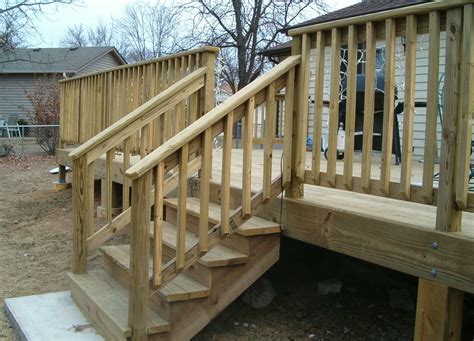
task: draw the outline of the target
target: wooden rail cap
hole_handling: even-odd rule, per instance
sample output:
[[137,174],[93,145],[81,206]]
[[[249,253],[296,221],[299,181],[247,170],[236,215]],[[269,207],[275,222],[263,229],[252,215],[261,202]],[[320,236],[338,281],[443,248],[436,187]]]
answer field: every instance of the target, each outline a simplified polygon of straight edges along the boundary
[[223,103],[210,111],[195,122],[174,136],[147,156],[128,169],[126,175],[132,179],[137,179],[157,165],[157,164],[176,152],[185,144],[189,142],[203,132],[209,127],[218,122],[230,112],[248,100],[254,95],[282,76],[291,69],[300,63],[301,55],[295,55],[287,58],[271,70],[240,90]]
[[178,81],[171,86],[125,116],[83,144],[72,151],[68,156],[73,160],[85,155],[89,152],[106,142],[110,138],[119,132],[121,133],[129,127],[129,125],[139,119],[145,114],[161,103],[168,101],[187,86],[205,75],[208,70],[208,67],[201,67],[182,79]]
[[218,53],[220,49],[218,47],[210,46],[204,46],[202,47],[185,51],[178,53],[157,58],[142,61],[130,64],[123,65],[99,71],[89,73],[69,78],[63,79],[59,81],[61,83],[80,79],[85,78],[96,75],[101,74],[107,73],[119,70],[153,63],[160,62],[193,54],[208,52],[211,53]]

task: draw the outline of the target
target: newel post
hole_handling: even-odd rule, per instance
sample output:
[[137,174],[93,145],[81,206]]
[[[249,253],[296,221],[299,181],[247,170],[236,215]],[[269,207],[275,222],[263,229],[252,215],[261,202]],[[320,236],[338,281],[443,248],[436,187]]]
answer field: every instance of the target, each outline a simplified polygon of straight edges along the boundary
[[293,143],[291,158],[291,184],[284,194],[288,197],[301,198],[304,194],[304,183],[306,155],[306,145],[308,121],[308,114],[309,78],[309,65],[311,44],[310,43],[310,37],[307,33],[300,36],[294,36],[292,42],[292,55],[301,55],[301,62],[296,68],[294,84],[287,84],[288,87],[294,86],[294,99],[293,116],[292,120],[293,124],[293,136],[289,136],[284,138],[291,138]]
[[[461,212],[456,204],[456,195],[455,188],[456,178],[462,174],[457,166],[457,150],[458,146],[457,141],[463,128],[459,125],[462,115],[461,106],[464,89],[461,88],[463,74],[460,73],[462,61],[462,51],[470,49],[471,41],[467,42],[467,46],[463,46],[463,20],[464,22],[464,34],[471,35],[472,7],[465,6],[464,19],[462,7],[448,10],[446,22],[446,47],[444,115],[442,125],[439,186],[437,205],[436,230],[444,232],[455,232],[461,230]],[[462,326],[463,292],[421,277],[419,283],[414,340],[460,340]],[[436,269],[431,269],[431,278],[435,279],[437,273]],[[432,243],[438,243],[434,239]]]
[[216,52],[205,51],[201,55],[200,66],[209,68],[208,69],[205,76],[205,82],[204,86],[200,91],[200,100],[198,118],[205,114],[215,107],[215,70],[216,56]]
[[72,271],[76,274],[82,274],[87,273],[87,237],[93,232],[94,216],[94,163],[89,163],[86,155],[73,160],[73,257]]
[[149,231],[150,227],[151,203],[151,195],[152,175],[150,171],[142,176],[132,181],[131,223],[130,238],[130,270],[129,303],[128,317],[129,325],[132,330],[132,340],[147,340],[148,303],[149,291],[149,274],[150,236]]

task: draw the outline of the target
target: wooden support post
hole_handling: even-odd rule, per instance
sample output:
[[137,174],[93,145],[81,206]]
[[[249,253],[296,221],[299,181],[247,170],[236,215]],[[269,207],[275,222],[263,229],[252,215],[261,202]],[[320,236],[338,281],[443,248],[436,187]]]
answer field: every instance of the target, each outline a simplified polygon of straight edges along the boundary
[[224,119],[224,143],[222,153],[222,171],[221,182],[222,186],[221,193],[221,234],[226,237],[230,232],[230,188],[232,143],[232,135],[233,119],[234,113],[231,111]]
[[[295,76],[295,69],[293,68],[287,72],[285,83],[285,103],[284,126],[284,148],[283,146],[284,160],[282,186],[286,189],[291,183],[291,172],[292,150],[292,146],[293,142],[292,138],[293,126],[293,119],[294,97],[294,87],[293,87]],[[252,123],[249,123],[251,127]]]
[[94,184],[94,170],[93,163],[88,164],[86,155],[73,161],[73,224],[74,228],[73,233],[73,260],[72,269],[73,273],[78,274],[87,273],[87,238],[93,232],[94,216],[93,208]]
[[132,182],[132,205],[130,240],[130,272],[129,295],[129,306],[128,315],[129,325],[132,330],[132,340],[147,340],[148,336],[147,326],[148,322],[149,275],[150,239],[149,241],[150,221],[150,199],[152,174],[148,171],[146,174],[137,179]]
[[164,163],[162,162],[155,167],[155,189],[154,212],[154,232],[153,267],[153,285],[156,289],[161,283],[161,274],[162,252],[162,234],[163,212],[164,188]]
[[[461,213],[456,206],[455,190],[457,118],[460,98],[460,91],[459,87],[462,33],[462,8],[458,8],[447,11],[446,28],[446,57],[444,119],[443,117],[440,171],[436,224],[436,230],[444,232],[455,232],[461,230]],[[417,312],[415,328],[415,340],[460,340],[461,332],[463,301],[463,292],[425,279],[420,278],[419,283],[417,306]],[[432,274],[436,275],[436,269],[432,269]]]
[[306,154],[307,123],[308,115],[309,68],[310,52],[310,37],[307,33],[302,36],[294,37],[292,41],[292,55],[297,55],[301,54],[301,62],[297,69],[294,94],[295,102],[295,106],[293,116],[293,132],[294,136],[293,140],[292,161],[292,179],[291,186],[286,190],[285,194],[287,197],[300,198],[304,196],[304,178]]
[[463,292],[458,290],[452,289],[445,285],[436,283],[425,279],[419,278],[414,341],[424,340],[425,341],[437,341],[460,340],[461,336],[462,324]]

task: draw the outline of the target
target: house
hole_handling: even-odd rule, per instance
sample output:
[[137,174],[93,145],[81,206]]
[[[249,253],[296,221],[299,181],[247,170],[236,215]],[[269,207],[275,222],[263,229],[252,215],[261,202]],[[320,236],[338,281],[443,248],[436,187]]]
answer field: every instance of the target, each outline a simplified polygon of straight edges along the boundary
[[[413,156],[415,160],[422,160],[424,155],[426,116],[426,108],[424,104],[427,100],[428,76],[429,33],[418,35],[416,45],[416,68],[415,101],[419,103],[415,110],[413,140]],[[306,27],[310,26],[368,14],[431,2],[426,0],[409,0],[383,1],[366,0],[354,5],[334,11],[291,27],[287,30]],[[399,102],[403,102],[404,98],[405,66],[405,37],[400,36],[396,38],[395,53],[395,82]],[[330,95],[329,87],[331,70],[331,46],[326,46],[325,51],[324,97],[326,105],[323,110],[323,140],[325,140],[328,132],[328,104]],[[308,122],[308,137],[313,137],[314,117],[314,96],[316,68],[316,48],[311,50],[311,58],[309,86],[310,104]],[[291,55],[291,42],[287,42],[263,51],[262,54],[274,61],[281,60]],[[385,42],[382,40],[377,42],[377,54],[376,58],[377,68],[377,74],[383,77],[385,70]],[[347,45],[343,44],[341,50],[341,100],[344,100],[345,80],[347,74]],[[446,34],[443,30],[440,35],[440,70],[444,70],[446,51]],[[441,135],[441,124],[444,108],[440,105],[437,126],[437,158],[439,158],[439,151]],[[358,74],[364,74],[365,56],[365,47],[360,43],[358,67]],[[439,82],[439,98],[444,97],[444,71],[441,72]],[[403,113],[398,115],[400,139],[403,140]]]
[[14,125],[18,119],[27,119],[27,109],[30,104],[24,92],[33,92],[35,81],[44,76],[51,76],[56,75],[58,80],[67,77],[85,74],[125,64],[125,60],[114,47],[77,47],[73,48],[48,48],[20,49],[0,52],[0,118]]

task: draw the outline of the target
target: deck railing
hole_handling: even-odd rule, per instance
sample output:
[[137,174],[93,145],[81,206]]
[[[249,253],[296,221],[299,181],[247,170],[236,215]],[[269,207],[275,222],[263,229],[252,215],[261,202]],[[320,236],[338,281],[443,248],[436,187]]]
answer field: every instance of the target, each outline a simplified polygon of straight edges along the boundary
[[[199,67],[208,67],[214,69],[215,57],[219,49],[213,47],[204,47],[198,49],[137,63],[122,66],[81,76],[66,79],[61,81],[61,111],[60,120],[61,124],[60,137],[61,147],[71,144],[82,144],[116,122],[120,119]],[[155,147],[164,140],[175,134],[178,128],[190,123],[202,115],[206,109],[201,105],[200,93],[190,98],[188,104],[184,102],[162,117],[153,125],[152,134]],[[133,152],[139,153],[139,146],[133,138],[130,147]]]
[[[288,136],[292,136],[293,102],[293,93],[295,70],[300,60],[300,56],[292,56],[244,88],[173,137],[126,171],[126,175],[132,180],[131,233],[130,267],[132,283],[148,283],[149,255],[151,249],[153,257],[153,277],[150,290],[153,292],[176,276],[179,272],[193,264],[202,255],[218,243],[222,236],[228,236],[247,219],[258,211],[260,204],[278,195],[284,186],[290,184],[291,139],[285,139],[285,170],[282,178],[272,178],[272,150],[274,142],[274,127],[276,123],[276,93],[287,85],[284,127]],[[178,166],[177,217],[177,234],[176,257],[162,268],[162,242],[161,233],[163,217],[163,200],[165,195],[166,173]],[[191,156],[197,152],[201,155],[199,233],[199,243],[186,250],[185,245],[187,185]],[[209,194],[211,170],[212,139],[223,132],[223,149],[221,183],[221,223],[209,229]],[[266,126],[264,141],[263,187],[261,192],[253,195],[251,186],[253,125],[255,110],[260,105],[266,105]],[[242,206],[231,214],[230,208],[232,135],[234,123],[243,120],[243,177]],[[146,334],[149,288],[143,285],[130,285],[130,301],[129,323],[135,336]],[[150,210],[153,203],[149,195],[154,189],[154,232],[153,245],[150,245]]]
[[[297,146],[298,159],[295,163],[296,182],[313,184],[435,205],[449,213],[459,210],[474,211],[474,193],[469,192],[468,184],[472,131],[473,65],[474,55],[473,4],[469,1],[456,0],[434,2],[290,30],[294,46],[293,53],[302,55],[303,83],[308,84],[311,62],[311,49],[315,49],[315,63],[314,94],[310,94],[308,86],[301,88],[298,93],[300,121],[302,125],[299,137],[306,136],[309,107],[306,101],[307,97],[314,97],[313,152],[311,170],[305,170],[305,153],[301,146]],[[426,104],[426,121],[424,129],[424,149],[422,185],[412,183],[413,171],[414,123],[417,85],[416,80],[427,76]],[[363,105],[362,151],[360,157],[360,175],[354,172],[355,162],[354,147],[356,114],[358,83],[358,67],[362,62],[365,69],[365,94]],[[398,181],[394,179],[393,143],[396,88],[396,76],[404,88],[398,95],[404,97],[401,156],[401,166],[397,170],[400,174]],[[383,120],[380,163],[375,163],[372,156],[374,136],[374,117],[374,100],[376,89],[382,87],[377,82],[377,75],[384,75],[383,94]],[[327,137],[328,146],[326,170],[322,161],[321,144],[323,128],[323,118],[326,90],[329,98],[329,123]],[[338,137],[340,108],[345,112],[345,138],[343,170],[338,172]],[[428,34],[428,65],[417,66],[417,37]],[[435,172],[437,127],[438,123],[442,124],[439,188],[434,188],[433,183]],[[402,45],[404,57],[400,74],[396,75],[396,43]],[[384,48],[384,67],[376,71],[376,56],[380,48]],[[445,31],[446,55],[444,60],[440,55],[440,33]],[[439,100],[439,78],[444,78],[444,96]],[[347,51],[345,58],[345,71],[341,69],[341,47]],[[444,112],[441,123],[438,118],[440,106]],[[341,74],[345,77],[345,89],[342,89]]]
[[[213,54],[201,60],[209,66],[192,67],[182,78],[171,83],[145,102],[75,149],[69,155],[73,162],[73,204],[74,232],[73,273],[87,273],[87,255],[130,224],[131,219],[130,196],[130,182],[124,173],[131,165],[158,147],[174,134],[178,133],[200,116],[202,111],[213,108],[214,70]],[[105,186],[105,198],[101,198],[105,204],[105,224],[95,231],[94,208],[94,182],[96,175],[94,164],[101,163],[102,175]],[[116,217],[112,217],[112,182],[121,182],[116,178],[121,177],[123,187],[122,196],[123,212]],[[176,126],[168,131],[169,135],[160,135],[162,125],[157,127],[157,122],[165,123],[174,117],[179,118]],[[171,176],[165,180],[165,193],[168,193],[175,188],[176,176]],[[190,164],[189,171],[196,172],[200,166],[198,154],[194,158]],[[152,192],[145,194],[150,198]],[[94,110],[89,115],[94,117]],[[182,53],[179,58],[186,57]]]

